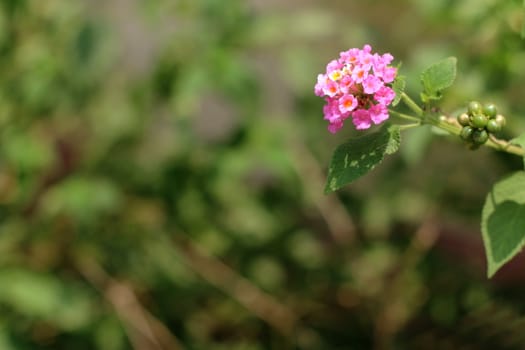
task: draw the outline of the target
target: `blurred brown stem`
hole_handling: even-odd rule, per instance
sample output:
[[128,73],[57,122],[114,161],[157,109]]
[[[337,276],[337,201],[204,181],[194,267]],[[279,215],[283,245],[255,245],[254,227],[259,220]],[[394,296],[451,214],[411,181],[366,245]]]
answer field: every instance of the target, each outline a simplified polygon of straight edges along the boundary
[[122,322],[133,348],[137,350],[182,350],[183,347],[174,335],[170,332],[166,326],[141,305],[131,285],[128,283],[116,280],[107,274],[98,263],[91,259],[79,259],[76,264],[79,271],[105,298],[111,305]]
[[350,244],[355,238],[355,226],[345,207],[339,200],[335,194],[325,195],[324,190],[325,175],[317,160],[301,139],[291,136],[290,146],[292,162],[298,176],[303,181],[303,189],[306,191],[307,195],[314,204],[328,226],[330,234],[335,242],[339,244]]
[[287,337],[291,337],[297,325],[297,317],[294,312],[268,294],[264,292],[236,272],[220,260],[208,254],[206,251],[189,240],[180,238],[183,234],[178,233],[175,241],[175,245],[187,265],[211,284],[222,290],[254,314],[263,320],[283,335]]
[[[404,307],[402,297],[406,293],[405,289],[406,285],[406,275],[407,271],[413,271],[415,267],[428,251],[434,246],[439,235],[439,229],[433,216],[429,216],[421,225],[412,238],[410,246],[407,249],[398,265],[394,267],[392,275],[389,282],[385,287],[385,291],[381,309],[375,323],[375,344],[374,349],[379,350],[390,349],[392,340],[394,336],[405,324],[408,320],[409,313],[399,310]],[[417,304],[410,307],[416,308]]]

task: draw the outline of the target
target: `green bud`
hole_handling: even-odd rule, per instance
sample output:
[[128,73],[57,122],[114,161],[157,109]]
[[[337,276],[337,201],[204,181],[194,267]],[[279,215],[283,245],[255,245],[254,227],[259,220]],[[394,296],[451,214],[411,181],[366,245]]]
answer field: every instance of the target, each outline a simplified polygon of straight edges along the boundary
[[463,126],[467,126],[470,125],[470,120],[469,116],[465,113],[462,114],[457,117],[457,119],[458,123]]
[[483,114],[490,118],[495,118],[497,114],[497,110],[496,106],[492,103],[487,103],[489,104],[485,104],[483,108]]
[[460,137],[465,141],[470,141],[474,130],[471,126],[464,126],[461,131],[460,133]]
[[485,143],[488,139],[488,134],[486,130],[482,129],[475,129],[472,133],[472,140],[474,143],[475,144],[480,145]]
[[470,118],[471,126],[472,126],[479,129],[483,129],[487,124],[488,120],[487,117],[481,114],[476,114],[478,115],[474,115]]
[[495,120],[501,127],[502,129],[506,124],[506,120],[504,116],[499,114],[497,116],[496,114]]
[[486,128],[490,133],[497,133],[501,130],[502,126],[498,123],[498,121],[494,119],[490,119],[487,123]]
[[482,114],[482,107],[480,103],[476,101],[471,101],[468,106],[468,114],[471,116]]

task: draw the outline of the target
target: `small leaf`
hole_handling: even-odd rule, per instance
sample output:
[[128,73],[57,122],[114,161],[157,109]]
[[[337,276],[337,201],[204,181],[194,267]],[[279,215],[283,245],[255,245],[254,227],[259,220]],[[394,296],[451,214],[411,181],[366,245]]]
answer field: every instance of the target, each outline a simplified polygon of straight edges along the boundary
[[[511,140],[510,139],[510,143],[518,145],[525,149],[525,133],[524,133],[519,136]],[[523,158],[524,164],[524,169],[525,167],[525,155]]]
[[427,94],[423,92],[420,93],[420,97],[421,101],[425,104],[428,104],[430,101],[431,100]]
[[353,181],[372,170],[375,166],[381,162],[386,154],[392,154],[398,150],[400,142],[400,136],[399,127],[395,126],[383,126],[379,131],[356,138],[351,139],[337,148],[334,152],[330,166],[326,185],[325,189],[325,193],[332,192]]
[[425,96],[429,99],[440,99],[441,97],[440,91],[452,85],[456,76],[456,69],[457,59],[454,57],[449,57],[432,65],[423,71],[420,77],[425,92]]
[[525,243],[525,172],[519,171],[504,179],[495,184],[495,185],[487,197],[483,208],[481,225],[488,266],[487,277],[492,277],[498,269],[520,252]]
[[399,102],[401,98],[401,96],[404,91],[406,84],[406,80],[404,76],[397,76],[392,85],[392,87],[396,95],[392,103],[392,106],[396,106]]

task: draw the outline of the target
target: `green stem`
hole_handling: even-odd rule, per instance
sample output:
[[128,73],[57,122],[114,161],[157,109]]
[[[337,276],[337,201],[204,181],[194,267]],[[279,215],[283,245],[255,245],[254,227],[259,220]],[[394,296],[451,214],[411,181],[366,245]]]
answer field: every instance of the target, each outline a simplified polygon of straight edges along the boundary
[[423,117],[424,112],[405,92],[401,92],[401,97],[404,103],[417,115],[421,117],[422,115]]
[[431,115],[425,118],[424,117],[423,123],[425,124],[429,124],[436,127],[446,131],[450,133],[451,134],[458,136],[460,135],[461,129],[457,124],[449,122],[447,117],[445,116],[438,117],[434,116]]
[[486,145],[495,149],[498,150],[523,157],[525,157],[525,150],[521,147],[517,145],[515,145],[507,141],[498,139],[491,135],[488,140],[486,144]]
[[407,124],[399,125],[399,130],[404,130],[417,127],[421,126],[421,123],[414,123],[410,124]]
[[393,110],[389,110],[389,113],[398,117],[404,119],[417,122],[417,123],[421,123],[421,118],[416,117],[402,113]]
[[[457,123],[449,121],[451,120],[445,116],[436,117],[431,115],[423,119],[423,124],[429,124],[446,131],[454,135],[458,136],[461,131],[461,127]],[[497,150],[516,155],[521,157],[525,157],[525,149],[517,145],[515,145],[507,141],[498,139],[491,135],[488,141],[484,145],[492,148]]]
[[[431,113],[427,113],[413,100],[404,92],[401,92],[401,98],[406,106],[410,108],[417,116],[417,117],[401,113],[392,110],[388,111],[399,118],[416,122],[417,123],[402,126],[402,130],[413,127],[417,125],[428,124],[448,132],[459,137],[461,130],[461,126],[457,123],[444,116],[438,116]],[[509,142],[504,140],[500,140],[491,135],[489,139],[485,144],[487,146],[497,150],[502,151],[522,157],[525,157],[525,149],[517,145],[512,144]]]
[[[445,116],[438,116],[434,114],[427,113],[413,100],[404,92],[401,92],[401,98],[406,106],[410,108],[417,116],[417,117],[412,116],[394,111],[389,112],[396,116],[408,120],[415,121],[415,124],[409,124],[402,127],[404,129],[413,127],[417,125],[428,124],[448,132],[459,137],[461,130],[461,126],[454,121],[452,121]],[[516,155],[521,157],[525,157],[525,149],[519,146],[504,140],[500,140],[491,135],[489,139],[485,144],[487,146],[497,150]]]

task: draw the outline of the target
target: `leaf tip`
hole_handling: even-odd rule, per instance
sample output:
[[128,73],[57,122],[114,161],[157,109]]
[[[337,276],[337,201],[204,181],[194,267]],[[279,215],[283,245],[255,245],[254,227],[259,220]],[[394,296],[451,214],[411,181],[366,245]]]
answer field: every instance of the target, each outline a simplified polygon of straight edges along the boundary
[[489,278],[489,279],[493,277],[499,268],[498,267],[494,267],[489,265],[487,269],[487,278]]

